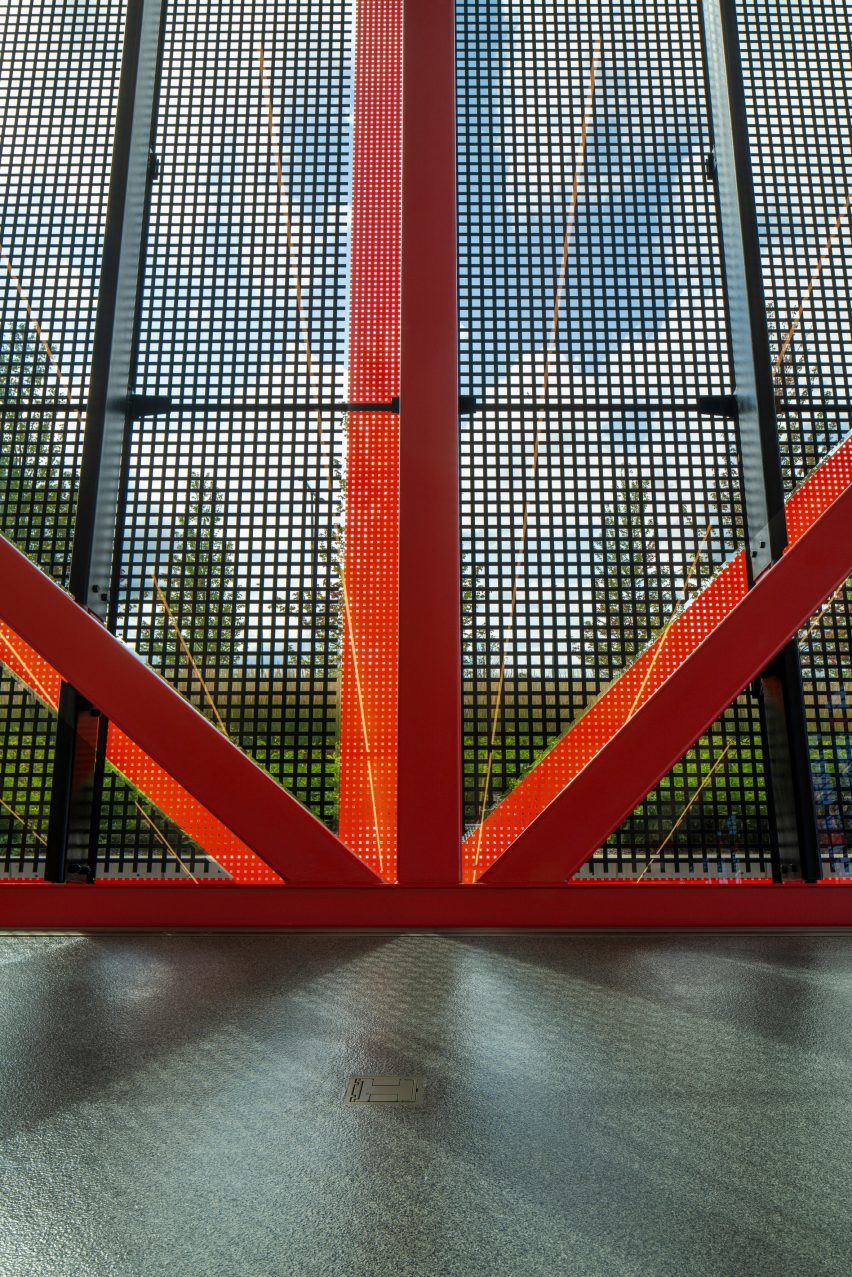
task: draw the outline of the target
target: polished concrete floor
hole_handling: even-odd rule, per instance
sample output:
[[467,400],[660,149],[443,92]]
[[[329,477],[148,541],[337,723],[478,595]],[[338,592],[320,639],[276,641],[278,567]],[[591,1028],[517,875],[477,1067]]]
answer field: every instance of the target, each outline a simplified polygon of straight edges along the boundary
[[[844,935],[288,934],[132,934],[0,936],[0,1272],[5,1277],[345,1277],[586,1275],[812,1277],[850,1271],[850,1000],[852,945]],[[346,1105],[347,1082],[356,1074],[416,1074],[423,1079],[423,1105]]]

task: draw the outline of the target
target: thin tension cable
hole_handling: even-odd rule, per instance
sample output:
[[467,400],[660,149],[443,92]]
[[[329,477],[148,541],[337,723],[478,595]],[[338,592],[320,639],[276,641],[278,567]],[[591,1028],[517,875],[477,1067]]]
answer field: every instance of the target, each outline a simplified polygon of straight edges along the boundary
[[[311,346],[304,295],[295,257],[289,203],[285,192],[280,149],[276,138],[271,90],[267,76],[264,48],[259,44],[259,64],[262,95],[265,103],[269,136],[275,160],[278,200],[284,223],[288,270],[293,282],[300,332],[306,360],[309,390],[314,376],[315,362]],[[381,837],[373,765],[357,649],[355,641],[351,607],[345,569],[341,567],[339,571],[344,607],[344,628],[352,656],[360,719],[364,740],[365,754],[380,872],[384,871],[384,858]],[[321,411],[317,411],[318,444],[321,457],[324,444],[324,436]],[[330,491],[333,483],[333,448],[330,444],[328,451],[328,480]],[[348,412],[345,419],[345,430],[348,426]]]
[[[550,367],[556,348],[560,310],[566,281],[570,244],[572,239],[580,193],[580,186],[584,171],[588,133],[593,111],[597,74],[602,48],[602,40],[599,36],[595,44],[582,121],[579,153],[574,170],[571,198],[564,237],[561,264],[557,280],[553,312],[545,355],[541,398],[546,401],[549,385]],[[506,650],[514,636],[519,588],[521,581],[517,565],[522,559],[527,545],[530,510],[530,499],[525,495],[523,504],[521,534],[514,555],[515,567],[510,598],[509,621],[501,646],[501,657],[497,691],[490,735],[485,777],[483,783],[479,824],[473,870],[475,874],[481,855],[484,821],[493,766],[496,738],[501,716],[506,672]],[[539,461],[541,433],[541,416],[536,410],[533,442],[532,481],[536,480]]]

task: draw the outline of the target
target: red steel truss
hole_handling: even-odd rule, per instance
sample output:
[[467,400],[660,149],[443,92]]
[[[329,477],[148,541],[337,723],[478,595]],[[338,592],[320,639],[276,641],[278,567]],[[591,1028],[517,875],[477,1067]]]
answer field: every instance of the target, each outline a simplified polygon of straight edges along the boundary
[[[693,655],[748,594],[745,554],[741,552],[716,575],[666,631],[635,660],[510,793],[491,812],[480,827],[468,836],[463,848],[465,881],[476,881],[549,806],[659,689],[664,687],[687,658]],[[852,486],[852,439],[848,439],[826,459],[788,500],[786,508],[789,543],[792,547],[835,500]],[[841,560],[839,582],[849,573],[849,534],[838,546]],[[760,665],[739,684],[734,696],[764,667]],[[716,719],[733,697],[710,716],[705,726]],[[616,825],[636,804],[626,808]],[[685,696],[682,682],[676,695]],[[636,802],[653,788],[654,780]]]
[[740,600],[682,662],[675,674],[666,680],[611,737],[606,748],[596,752],[577,777],[552,800],[484,876],[493,883],[559,883],[574,873],[620,824],[751,680],[757,677],[815,609],[814,598],[826,599],[847,577],[852,536],[852,489],[850,485]]
[[[106,756],[109,763],[176,825],[189,835],[203,851],[225,869],[234,882],[259,884],[278,883],[282,880],[277,873],[112,722],[108,727]],[[61,677],[56,669],[7,625],[0,620],[0,662],[46,706],[55,712],[58,708]]]
[[733,560],[461,846],[459,571],[453,5],[449,0],[406,0],[403,32],[401,0],[359,0],[356,64],[354,201],[349,400],[387,403],[400,388],[402,413],[354,412],[349,420],[342,692],[340,835],[338,839],[27,559],[0,538],[0,661],[54,707],[61,675],[110,719],[109,757],[122,773],[232,874],[232,883],[1,884],[0,920],[24,926],[245,925],[489,926],[836,925],[852,922],[847,884],[572,883],[566,880],[818,608],[852,567],[852,439],[820,466],[786,505],[790,549],[748,592],[743,558]]
[[399,881],[412,884],[458,882],[461,833],[461,759],[459,485],[454,77],[453,0],[429,0],[406,6],[404,75],[405,93],[403,184],[404,188],[401,428],[399,749]]
[[15,636],[34,649],[170,777],[289,882],[368,884],[379,881],[370,869],[348,851],[326,827],[235,746],[206,718],[12,545],[0,537],[0,580],[2,587],[0,614]]
[[[0,538],[0,618],[5,622],[4,643],[16,651],[17,672],[32,681],[34,672],[27,658],[33,650],[104,713],[120,734],[133,741],[160,771],[290,883],[370,885],[380,880],[313,816],[266,775],[184,699],[8,542]],[[614,735],[485,876],[492,883],[560,883],[580,865],[848,575],[852,528],[852,484],[840,493],[667,680]]]
[[[499,856],[493,844],[498,836],[505,841],[499,846],[499,855],[517,839],[562,793],[578,803],[581,790],[570,783],[583,772],[583,786],[589,781],[587,773],[606,777],[607,794],[622,806],[622,788],[608,782],[612,764],[608,747],[625,726],[637,692],[646,681],[630,733],[639,742],[646,719],[638,717],[652,693],[672,684],[668,695],[682,697],[682,683],[671,678],[746,596],[745,568],[740,555],[709,583],[674,627],[671,647],[659,654],[659,640],[637,659],[524,780],[490,814],[488,856],[482,856],[483,871]],[[0,537],[0,659],[43,703],[56,710],[64,645],[55,637],[75,625],[78,612],[67,596]],[[280,881],[279,874],[113,720],[108,731],[107,760],[239,883],[271,883]],[[830,515],[830,526],[842,516],[852,486],[852,440],[846,440],[791,496],[786,508],[791,547],[823,516]],[[54,631],[55,667],[39,647],[47,634],[42,626],[39,600],[52,600],[59,609],[58,629]],[[839,557],[840,579],[848,572],[848,530],[833,538],[825,531],[826,550]],[[830,577],[834,569],[825,558],[805,574],[812,586],[823,572]],[[140,663],[118,643],[108,649],[120,665],[123,655],[134,662],[126,667],[133,673]],[[170,687],[157,680],[169,703],[180,701],[179,712],[189,708]],[[728,669],[726,630],[718,639],[723,668]],[[598,832],[590,835],[590,852],[606,837]],[[470,835],[466,843],[469,867],[476,835]],[[615,824],[644,796],[643,792],[615,819]],[[457,766],[458,754],[445,750],[450,765]],[[97,638],[110,644],[110,637],[98,627]],[[23,637],[32,623],[32,644]],[[797,557],[784,564],[785,573],[798,561]],[[449,852],[458,847],[458,838],[448,843]],[[443,881],[454,881],[451,871]]]

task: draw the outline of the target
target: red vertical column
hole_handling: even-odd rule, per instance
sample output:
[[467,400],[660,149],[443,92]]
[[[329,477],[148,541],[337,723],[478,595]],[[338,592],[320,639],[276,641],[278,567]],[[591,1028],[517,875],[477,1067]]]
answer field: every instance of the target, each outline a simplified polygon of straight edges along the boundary
[[454,0],[405,0],[403,66],[403,191],[402,246],[399,671],[399,881],[407,883],[455,883],[460,877],[461,810],[458,432],[458,362],[456,249]]
[[[395,877],[397,826],[397,717],[399,526],[399,417],[386,413],[350,413],[348,427],[341,703],[339,831],[341,840],[385,879]],[[400,273],[402,0],[356,0],[356,31],[349,367],[349,401],[384,404],[398,395],[400,368]]]

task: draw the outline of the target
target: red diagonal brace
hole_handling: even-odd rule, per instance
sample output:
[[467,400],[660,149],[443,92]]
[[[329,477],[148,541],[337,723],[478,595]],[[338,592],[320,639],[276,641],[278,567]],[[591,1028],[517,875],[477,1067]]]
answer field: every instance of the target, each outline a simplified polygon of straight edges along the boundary
[[481,879],[492,884],[559,884],[575,872],[618,826],[806,622],[823,601],[842,583],[852,568],[852,488],[847,488],[756,584],[666,682],[636,712],[566,788],[540,814]]
[[4,538],[0,537],[0,617],[76,688],[266,862],[292,884],[378,885],[378,878],[318,820],[266,774],[174,690]]
[[[259,884],[281,884],[280,876],[125,734],[111,723],[108,728],[106,758],[121,779],[136,789],[163,815],[193,840],[200,850],[210,857],[227,872],[232,882]],[[58,707],[61,677],[52,666],[4,622],[0,619],[0,663],[44,705],[55,713]]]
[[[710,580],[683,611],[615,680],[512,790],[492,810],[481,825],[467,836],[463,848],[466,881],[473,881],[485,871],[574,779],[598,751],[604,748],[637,707],[658,689],[746,594],[748,586],[745,552],[741,551]],[[852,486],[852,435],[823,460],[786,502],[786,518],[789,543],[795,542],[847,487]]]

